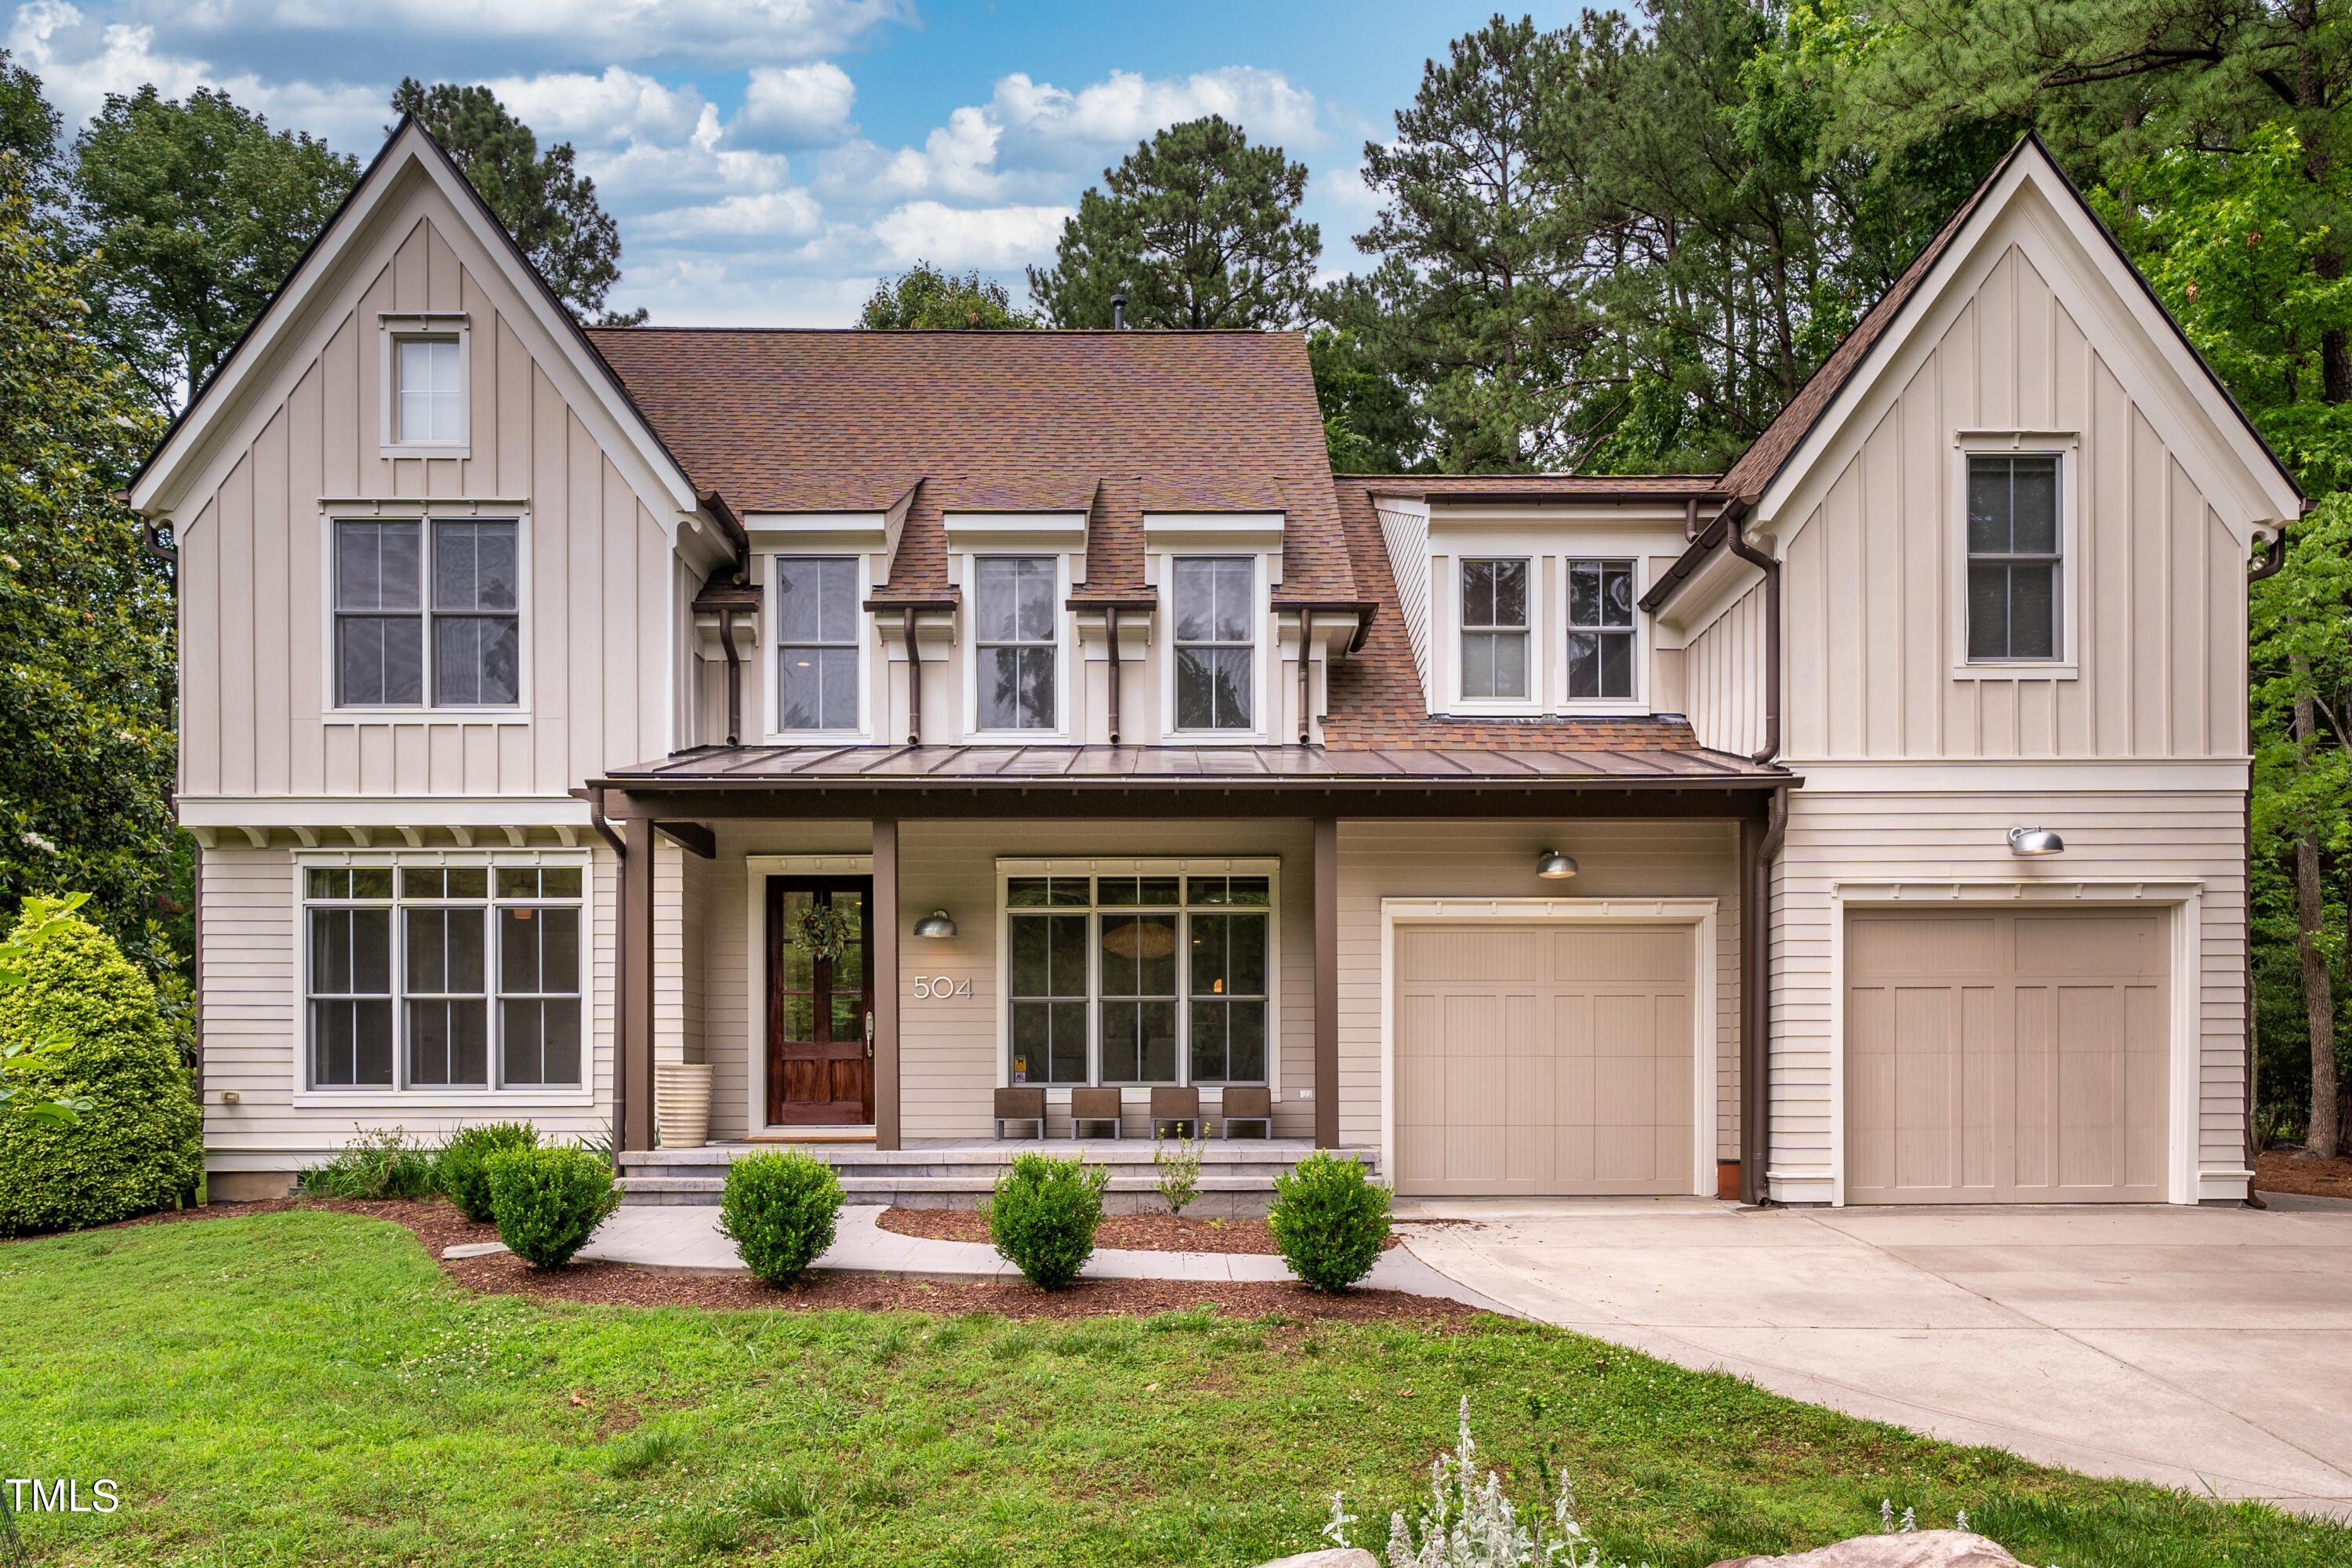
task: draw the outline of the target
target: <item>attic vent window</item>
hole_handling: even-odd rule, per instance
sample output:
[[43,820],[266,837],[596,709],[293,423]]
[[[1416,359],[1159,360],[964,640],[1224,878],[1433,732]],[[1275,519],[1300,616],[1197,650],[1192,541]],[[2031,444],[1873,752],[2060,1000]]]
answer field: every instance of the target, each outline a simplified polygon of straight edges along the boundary
[[397,338],[395,440],[404,445],[455,446],[464,440],[461,346],[457,337],[435,335]]

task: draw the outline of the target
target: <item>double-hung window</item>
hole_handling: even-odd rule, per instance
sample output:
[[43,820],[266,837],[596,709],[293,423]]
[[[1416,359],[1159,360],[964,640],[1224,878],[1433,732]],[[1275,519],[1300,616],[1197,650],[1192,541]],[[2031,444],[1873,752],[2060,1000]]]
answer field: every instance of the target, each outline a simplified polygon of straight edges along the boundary
[[777,558],[779,655],[780,730],[853,731],[859,727],[859,616],[856,561],[848,557],[785,555]]
[[1148,874],[1114,876],[1017,876],[1007,879],[1009,1079],[1013,1083],[1112,1086],[1261,1084],[1268,1082],[1272,956],[1272,881],[1268,876]]
[[1568,562],[1568,693],[1570,700],[1630,700],[1635,695],[1634,564],[1630,561],[1573,559]]
[[1176,727],[1190,731],[1252,730],[1255,640],[1254,634],[1255,563],[1247,558],[1177,559],[1174,567]]
[[577,1089],[583,1083],[582,991],[583,870],[578,865],[452,865],[403,861],[397,864],[304,868],[305,979],[310,1085],[313,1089],[458,1090]]
[[1529,563],[1524,559],[1473,559],[1463,560],[1461,572],[1460,696],[1470,700],[1521,700],[1529,695],[1528,645]]
[[334,689],[338,706],[497,707],[516,705],[520,693],[518,525],[513,521],[433,520],[338,520],[333,525]]
[[1053,557],[983,557],[976,563],[978,729],[989,731],[1056,729],[1059,724],[1056,685],[1060,617],[1055,601],[1057,568]]
[[456,335],[421,335],[393,338],[394,440],[400,445],[457,447],[466,442],[462,344]]
[[1968,458],[1967,647],[1970,661],[2054,660],[2062,657],[2061,606],[2063,556],[2058,457],[1979,454]]

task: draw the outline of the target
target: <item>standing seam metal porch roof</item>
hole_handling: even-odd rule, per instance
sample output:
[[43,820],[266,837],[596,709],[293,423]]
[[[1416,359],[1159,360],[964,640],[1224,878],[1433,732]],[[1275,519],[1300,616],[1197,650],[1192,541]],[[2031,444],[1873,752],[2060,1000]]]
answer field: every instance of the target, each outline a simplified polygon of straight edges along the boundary
[[590,786],[629,790],[891,788],[1045,784],[1067,787],[1231,787],[1241,784],[1447,789],[1575,787],[1767,787],[1791,782],[1790,773],[1729,753],[1702,749],[1502,750],[1436,747],[1333,749],[1315,746],[904,745],[856,744],[836,746],[705,747],[614,770]]

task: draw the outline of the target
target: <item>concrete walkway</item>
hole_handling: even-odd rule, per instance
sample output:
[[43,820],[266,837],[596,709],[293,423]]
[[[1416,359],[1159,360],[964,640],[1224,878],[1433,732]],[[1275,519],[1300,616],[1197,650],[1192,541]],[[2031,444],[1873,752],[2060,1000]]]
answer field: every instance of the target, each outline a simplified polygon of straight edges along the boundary
[[[905,1236],[880,1228],[881,1205],[850,1205],[840,1210],[835,1244],[813,1266],[828,1271],[940,1281],[978,1283],[1017,1281],[1021,1274],[987,1245]],[[577,1256],[583,1260],[620,1262],[653,1270],[694,1273],[746,1273],[733,1242],[718,1231],[719,1210],[712,1205],[625,1205],[609,1218]],[[1281,1258],[1258,1255],[1105,1249],[1096,1251],[1083,1272],[1088,1278],[1280,1282],[1293,1278]],[[1485,1310],[1507,1310],[1467,1286],[1441,1275],[1402,1247],[1384,1252],[1364,1286],[1464,1301]]]
[[1695,1199],[1399,1205],[1400,1216],[1439,1214],[1480,1224],[1408,1228],[1410,1250],[1443,1274],[1523,1314],[1699,1368],[1723,1368],[1782,1394],[1958,1441],[1995,1445],[2042,1462],[2352,1518],[2352,1203],[2275,1196],[2269,1210],[2145,1207],[1749,1210]]

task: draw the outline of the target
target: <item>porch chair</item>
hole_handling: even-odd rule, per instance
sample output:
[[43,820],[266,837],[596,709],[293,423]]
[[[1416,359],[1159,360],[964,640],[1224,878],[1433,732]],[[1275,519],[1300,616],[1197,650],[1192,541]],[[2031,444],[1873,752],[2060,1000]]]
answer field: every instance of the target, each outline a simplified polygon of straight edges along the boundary
[[1116,1088],[1074,1088],[1071,1092],[1070,1104],[1071,1138],[1076,1140],[1082,1138],[1081,1124],[1108,1122],[1111,1136],[1115,1140],[1121,1137],[1121,1091]]
[[1005,1139],[1004,1126],[1007,1121],[1029,1121],[1034,1123],[1036,1139],[1043,1140],[1045,1136],[1045,1092],[1042,1087],[999,1087],[993,1092],[993,1112],[996,1139]]
[[1197,1136],[1201,1127],[1201,1101],[1198,1089],[1190,1087],[1160,1087],[1150,1089],[1150,1116],[1155,1137],[1164,1123],[1176,1122],[1183,1131],[1178,1135],[1187,1137]]
[[1222,1092],[1223,1136],[1230,1142],[1235,1121],[1253,1122],[1261,1126],[1263,1137],[1270,1140],[1272,1133],[1271,1095],[1266,1087],[1227,1087]]

